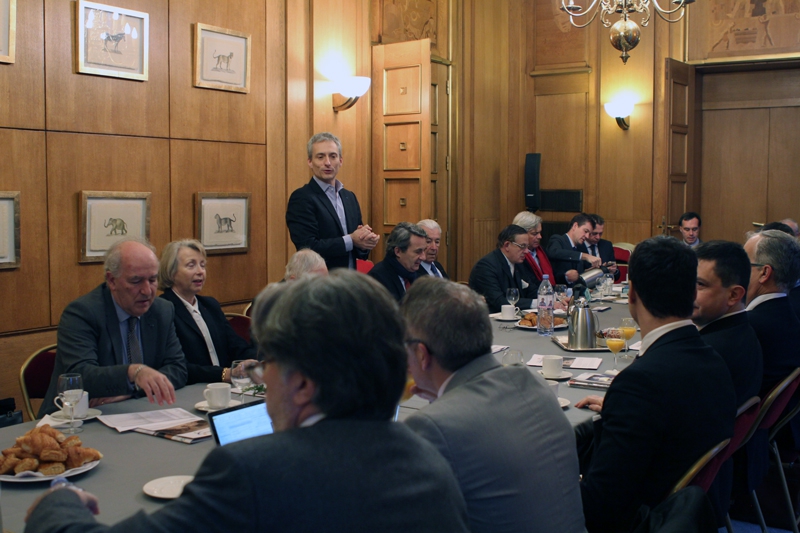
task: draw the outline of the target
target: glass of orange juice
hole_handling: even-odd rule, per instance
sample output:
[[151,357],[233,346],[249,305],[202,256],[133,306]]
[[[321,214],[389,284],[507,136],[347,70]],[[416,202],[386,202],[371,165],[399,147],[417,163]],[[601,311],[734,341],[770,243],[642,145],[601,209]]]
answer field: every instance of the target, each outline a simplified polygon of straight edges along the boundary
[[410,399],[413,395],[411,391],[412,387],[415,385],[415,381],[412,375],[408,373],[406,384],[401,399],[401,403],[406,401]]
[[621,321],[620,328],[624,334],[625,342],[625,351],[629,350],[628,349],[628,341],[635,335],[636,331],[636,325],[635,321],[631,318],[623,318]]
[[624,334],[620,328],[609,328],[605,334],[607,347],[614,353],[614,369],[617,370],[617,355],[625,346],[625,341]]

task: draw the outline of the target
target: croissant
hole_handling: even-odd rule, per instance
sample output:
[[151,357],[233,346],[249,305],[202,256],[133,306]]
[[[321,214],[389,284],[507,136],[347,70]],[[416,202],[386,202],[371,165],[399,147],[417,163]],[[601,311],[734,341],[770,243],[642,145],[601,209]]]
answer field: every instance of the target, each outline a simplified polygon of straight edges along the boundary
[[14,455],[18,455],[22,450],[19,446],[15,446],[2,450],[2,454],[5,456]]
[[66,471],[65,466],[63,462],[50,462],[48,463],[42,463],[39,465],[38,472],[49,476],[62,474]]
[[60,449],[46,449],[39,455],[39,459],[44,462],[63,462],[67,460],[68,456],[67,450],[58,448]]
[[4,461],[0,467],[0,475],[4,475],[9,473],[23,460],[13,455],[8,456],[4,457]]
[[87,463],[101,459],[103,456],[98,450],[91,448],[75,447],[67,448],[68,456],[66,463],[66,468],[69,469],[77,468]]
[[33,433],[25,437],[20,443],[21,448],[26,452],[36,455],[40,455],[43,450],[48,449],[59,449],[59,443],[52,437],[43,433]]
[[59,443],[63,442],[67,438],[65,434],[58,430],[52,427],[48,424],[45,424],[38,428],[39,432],[47,435],[55,439]]
[[78,436],[74,435],[67,438],[60,444],[61,448],[78,447],[82,446],[82,442]]
[[32,458],[28,458],[20,461],[14,468],[14,472],[17,474],[27,471],[34,471],[38,468],[39,464],[39,460]]

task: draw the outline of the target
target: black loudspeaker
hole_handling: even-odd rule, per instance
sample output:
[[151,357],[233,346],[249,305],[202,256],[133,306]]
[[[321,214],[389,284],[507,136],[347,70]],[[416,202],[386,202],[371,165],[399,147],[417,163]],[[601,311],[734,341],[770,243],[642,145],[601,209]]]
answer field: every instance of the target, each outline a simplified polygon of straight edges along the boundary
[[539,178],[541,159],[541,153],[531,153],[526,154],[525,165],[525,204],[528,210],[534,212],[540,209],[541,205],[541,199],[539,182]]

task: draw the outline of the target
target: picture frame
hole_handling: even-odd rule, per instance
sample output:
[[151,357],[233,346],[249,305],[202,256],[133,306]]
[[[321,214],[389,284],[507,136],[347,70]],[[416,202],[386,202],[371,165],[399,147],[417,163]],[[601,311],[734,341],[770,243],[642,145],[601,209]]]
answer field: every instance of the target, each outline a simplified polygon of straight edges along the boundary
[[82,0],[77,0],[76,5],[76,69],[79,73],[144,81],[148,80],[149,56],[149,14],[128,9]]
[[0,63],[6,63],[11,64],[15,63],[16,37],[16,4],[17,0],[0,0]]
[[20,267],[20,191],[0,191],[0,269],[14,269]]
[[112,244],[124,236],[139,236],[150,240],[150,192],[81,191],[80,197],[79,216],[80,239],[81,245],[79,263],[94,263],[103,262],[105,254]]
[[245,253],[249,252],[250,234],[250,205],[251,193],[220,193],[198,192],[196,196],[196,238],[203,244],[208,255],[235,253]]
[[193,83],[195,87],[244,93],[249,93],[250,89],[251,63],[251,34],[214,26],[197,22],[195,23],[194,42]]

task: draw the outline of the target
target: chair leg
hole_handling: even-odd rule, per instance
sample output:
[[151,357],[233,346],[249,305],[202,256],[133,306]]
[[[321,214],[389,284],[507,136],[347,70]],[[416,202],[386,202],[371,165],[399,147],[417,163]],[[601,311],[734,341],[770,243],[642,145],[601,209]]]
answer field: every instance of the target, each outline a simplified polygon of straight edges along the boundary
[[730,517],[728,513],[726,513],[725,522],[725,526],[728,533],[734,533],[733,530],[732,523]]
[[770,444],[770,450],[773,454],[781,481],[785,502],[790,514],[793,533],[799,533],[797,524],[797,520],[788,487],[779,453],[777,444],[774,439]]
[[757,514],[758,522],[761,528],[762,533],[768,533],[767,527],[765,522],[755,490],[751,491],[751,497]]

